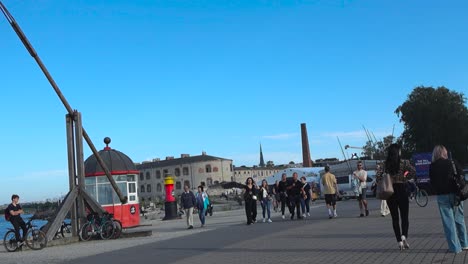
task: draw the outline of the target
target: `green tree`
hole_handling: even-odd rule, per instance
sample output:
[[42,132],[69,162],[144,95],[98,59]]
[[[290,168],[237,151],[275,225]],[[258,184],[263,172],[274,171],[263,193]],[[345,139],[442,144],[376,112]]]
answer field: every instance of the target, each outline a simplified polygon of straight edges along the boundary
[[267,161],[266,167],[271,168],[275,166],[273,161]]
[[468,156],[468,110],[466,106],[466,99],[463,93],[452,91],[444,87],[433,88],[420,86],[414,89],[405,102],[394,111],[400,118],[400,122],[404,122],[404,131],[399,139],[404,151],[405,156],[408,157],[415,152],[431,152],[434,146],[438,144],[443,144],[451,151],[455,159],[466,163]]
[[363,146],[363,150],[362,155],[367,158],[381,159],[385,159],[386,152],[385,151],[387,147],[395,141],[395,137],[391,135],[389,135],[385,137],[380,141],[374,142],[376,141],[367,141],[365,146]]

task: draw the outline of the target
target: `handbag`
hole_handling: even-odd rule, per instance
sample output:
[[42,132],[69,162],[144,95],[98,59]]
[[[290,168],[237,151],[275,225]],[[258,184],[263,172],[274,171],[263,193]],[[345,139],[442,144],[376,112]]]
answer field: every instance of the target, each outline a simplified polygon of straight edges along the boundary
[[468,185],[467,185],[463,176],[458,174],[458,171],[453,160],[450,162],[452,163],[453,173],[453,177],[457,190],[455,194],[457,199],[456,204],[457,206],[462,201],[466,200],[468,197]]
[[394,192],[392,180],[391,176],[387,173],[384,173],[381,180],[377,183],[376,192],[376,197],[381,200],[386,200],[392,196]]

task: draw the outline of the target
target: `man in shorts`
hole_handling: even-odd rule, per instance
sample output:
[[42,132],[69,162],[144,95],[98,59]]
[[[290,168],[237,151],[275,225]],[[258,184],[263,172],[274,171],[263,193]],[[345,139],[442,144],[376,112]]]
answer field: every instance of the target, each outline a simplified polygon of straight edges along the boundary
[[366,199],[367,185],[367,173],[368,172],[363,169],[363,165],[361,161],[360,160],[357,164],[357,170],[353,172],[353,177],[359,180],[361,189],[361,193],[359,194],[358,199],[360,211],[360,217],[368,216],[369,215],[368,204]]
[[328,213],[329,219],[334,218],[332,217],[337,217],[336,208],[337,183],[336,178],[334,174],[330,173],[330,168],[327,164],[327,166],[325,166],[325,173],[322,177],[322,184],[324,187],[324,192],[326,204],[328,209]]

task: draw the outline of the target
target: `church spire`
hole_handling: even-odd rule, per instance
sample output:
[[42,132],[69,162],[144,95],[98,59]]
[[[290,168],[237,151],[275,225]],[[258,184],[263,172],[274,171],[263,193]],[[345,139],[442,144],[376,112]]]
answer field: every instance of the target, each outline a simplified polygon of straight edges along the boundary
[[260,160],[259,167],[265,167],[265,164],[263,156],[262,147],[260,142]]

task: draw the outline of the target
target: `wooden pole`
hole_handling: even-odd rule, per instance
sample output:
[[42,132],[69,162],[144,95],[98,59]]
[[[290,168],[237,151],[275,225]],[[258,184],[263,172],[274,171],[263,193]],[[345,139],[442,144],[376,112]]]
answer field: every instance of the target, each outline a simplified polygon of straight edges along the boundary
[[[80,190],[85,190],[85,171],[84,164],[83,141],[83,135],[81,112],[74,111],[75,131],[76,163],[77,169],[77,173],[78,185],[80,188]],[[79,195],[77,204],[78,216],[79,221],[83,221],[86,217],[86,214],[84,205],[83,196]]]
[[[75,188],[77,183],[76,180],[75,157],[75,150],[74,145],[75,147],[73,128],[73,118],[68,113],[66,116],[67,144],[68,161],[69,173],[69,190],[70,192]],[[71,218],[72,232],[72,236],[76,237],[78,234],[78,228],[79,224],[77,220],[77,213],[76,202],[74,202],[71,209]]]

